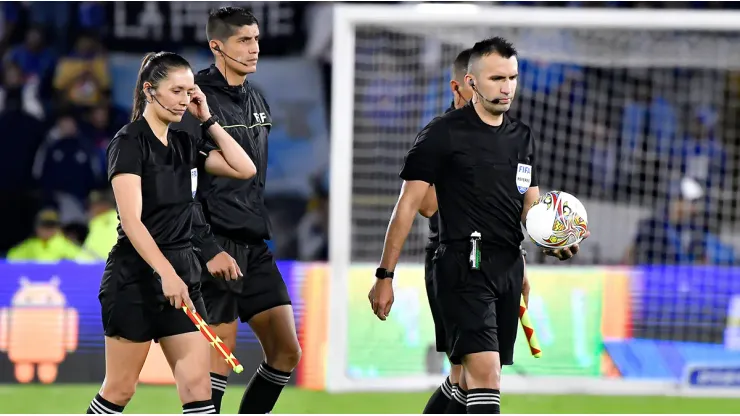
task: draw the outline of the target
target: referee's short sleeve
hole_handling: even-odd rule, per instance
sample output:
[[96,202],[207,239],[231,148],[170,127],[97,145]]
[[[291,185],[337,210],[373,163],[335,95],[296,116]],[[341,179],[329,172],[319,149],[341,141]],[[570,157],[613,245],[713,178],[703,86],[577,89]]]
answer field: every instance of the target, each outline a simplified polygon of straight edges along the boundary
[[117,135],[110,142],[107,153],[108,171],[108,181],[111,181],[116,174],[134,174],[140,176],[142,173],[143,151],[140,141],[136,137],[128,135]]
[[207,156],[210,151],[218,149],[218,147],[208,133],[201,128],[201,134],[193,136],[195,141],[196,149],[199,152]]
[[188,133],[190,137],[194,144],[196,153],[195,158],[196,166],[200,169],[204,169],[205,164],[205,160],[208,158],[210,151],[218,149],[213,140],[208,136],[206,132],[201,130],[201,134],[191,135],[193,134]]
[[447,144],[449,141],[449,135],[448,130],[442,121],[439,118],[434,120],[424,127],[418,135],[412,147],[406,155],[400,176],[403,180],[408,181],[420,180],[432,184],[436,182],[440,170],[447,150]]

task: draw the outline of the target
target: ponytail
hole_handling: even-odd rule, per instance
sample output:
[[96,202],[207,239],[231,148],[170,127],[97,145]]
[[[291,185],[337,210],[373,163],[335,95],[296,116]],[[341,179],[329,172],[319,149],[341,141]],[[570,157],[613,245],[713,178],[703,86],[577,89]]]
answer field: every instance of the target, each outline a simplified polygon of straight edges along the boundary
[[146,105],[146,96],[143,90],[143,85],[145,81],[145,69],[157,53],[151,52],[146,54],[142,61],[138,75],[133,97],[133,103],[131,121],[135,121],[142,116]]
[[145,82],[151,83],[153,88],[156,88],[163,79],[167,77],[170,70],[177,68],[190,68],[188,61],[175,53],[167,52],[160,52],[158,53],[150,52],[143,58],[133,96],[133,102],[131,120],[132,122],[142,117],[147,103],[146,95],[143,86]]

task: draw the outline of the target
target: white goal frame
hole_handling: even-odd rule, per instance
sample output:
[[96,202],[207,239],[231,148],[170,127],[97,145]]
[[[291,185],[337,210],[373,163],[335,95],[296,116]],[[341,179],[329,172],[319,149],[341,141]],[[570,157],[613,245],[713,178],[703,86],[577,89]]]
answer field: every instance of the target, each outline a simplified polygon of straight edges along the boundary
[[[468,4],[449,4],[428,3],[400,5],[366,5],[336,4],[333,13],[333,52],[330,173],[330,287],[329,332],[326,361],[326,389],[331,392],[364,391],[411,391],[433,389],[442,382],[441,376],[429,376],[359,380],[348,378],[346,372],[349,300],[347,279],[350,274],[351,258],[353,142],[355,91],[355,28],[361,24],[373,24],[408,31],[408,24],[417,27],[429,26],[512,27],[675,30],[740,31],[740,11],[674,10],[644,10],[511,7]],[[505,392],[564,394],[665,395],[740,396],[739,390],[687,390],[677,383],[571,377],[542,377],[505,375]]]

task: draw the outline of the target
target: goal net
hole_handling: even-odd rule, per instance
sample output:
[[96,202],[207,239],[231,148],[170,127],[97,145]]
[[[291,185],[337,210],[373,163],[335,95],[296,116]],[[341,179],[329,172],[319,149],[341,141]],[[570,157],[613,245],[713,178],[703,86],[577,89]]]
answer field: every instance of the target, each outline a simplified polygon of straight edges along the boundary
[[690,390],[692,371],[714,371],[719,363],[740,363],[740,297],[740,270],[733,269],[740,248],[737,145],[740,96],[740,16],[734,12],[513,8],[459,5],[337,6],[334,19],[331,203],[331,320],[326,383],[330,390],[419,389],[437,386],[448,368],[444,355],[434,352],[434,330],[425,294],[423,264],[428,220],[418,217],[405,244],[395,281],[396,299],[389,321],[379,322],[370,311],[367,298],[401,182],[398,175],[404,157],[420,128],[451,105],[451,64],[459,52],[490,36],[504,36],[519,50],[519,84],[510,115],[529,124],[537,134],[541,191],[556,189],[575,194],[587,207],[592,235],[573,262],[561,263],[544,257],[525,239],[533,288],[530,308],[543,348],[543,359],[529,357],[524,336],[518,336],[515,365],[504,370],[507,391],[670,392],[683,385]]

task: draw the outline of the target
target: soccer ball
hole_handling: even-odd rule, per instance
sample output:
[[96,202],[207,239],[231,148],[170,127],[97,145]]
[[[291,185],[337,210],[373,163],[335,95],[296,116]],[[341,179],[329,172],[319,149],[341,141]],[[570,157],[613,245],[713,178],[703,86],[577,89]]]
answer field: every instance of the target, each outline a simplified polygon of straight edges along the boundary
[[586,209],[576,197],[568,193],[560,191],[550,191],[541,196],[528,211],[526,219],[526,229],[531,239],[537,246],[549,249],[564,249],[580,242],[588,230],[588,222]]

